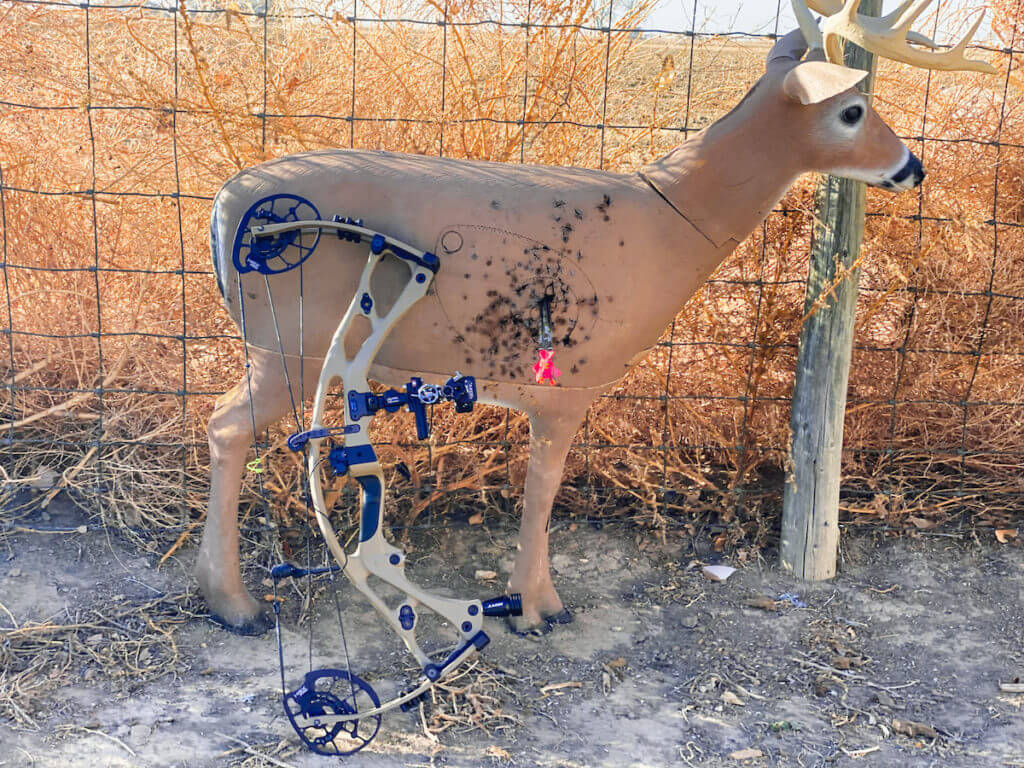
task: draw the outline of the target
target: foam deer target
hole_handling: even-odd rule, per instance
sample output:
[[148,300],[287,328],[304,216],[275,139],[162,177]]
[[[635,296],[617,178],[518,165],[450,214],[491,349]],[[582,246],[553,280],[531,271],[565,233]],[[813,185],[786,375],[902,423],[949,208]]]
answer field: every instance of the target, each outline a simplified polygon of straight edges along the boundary
[[[571,620],[549,575],[548,521],[570,443],[591,403],[644,357],[690,296],[769,212],[801,173],[829,172],[893,191],[912,189],[925,178],[921,164],[854,87],[867,74],[841,66],[836,41],[845,37],[881,54],[926,67],[983,70],[987,65],[964,58],[966,40],[948,51],[921,50],[932,43],[908,29],[924,8],[921,1],[875,21],[855,14],[856,1],[809,0],[808,6],[828,16],[820,33],[807,6],[796,2],[801,29],[779,40],[768,55],[766,72],[734,110],[635,174],[478,162],[364,150],[313,151],[263,163],[228,180],[215,198],[211,223],[213,262],[228,312],[243,330],[249,366],[237,386],[218,401],[210,421],[211,481],[209,509],[195,571],[211,612],[235,630],[254,632],[266,627],[259,605],[244,588],[239,568],[237,516],[240,483],[254,436],[289,412],[300,418],[313,394],[312,420],[290,442],[307,453],[314,513],[337,564],[331,568],[343,571],[405,643],[423,670],[423,677],[403,694],[383,704],[370,686],[347,670],[311,671],[297,690],[283,692],[288,715],[304,740],[316,750],[336,754],[362,747],[377,729],[364,726],[392,706],[409,703],[483,646],[482,616],[507,614],[518,632]],[[517,553],[506,596],[493,601],[457,601],[428,594],[404,577],[404,555],[384,539],[382,520],[383,477],[365,429],[374,412],[409,407],[424,433],[423,403],[451,399],[466,409],[476,400],[525,411],[530,421],[529,460]],[[353,475],[363,492],[360,544],[351,554],[337,541],[318,481],[327,460],[337,473]],[[439,660],[423,652],[414,636],[420,611],[436,612],[460,631],[453,654]],[[323,400],[340,378],[345,424],[324,424]],[[378,594],[368,577],[387,584],[399,602]],[[372,396],[367,377],[398,389]],[[307,574],[311,571],[283,565],[276,576]]]

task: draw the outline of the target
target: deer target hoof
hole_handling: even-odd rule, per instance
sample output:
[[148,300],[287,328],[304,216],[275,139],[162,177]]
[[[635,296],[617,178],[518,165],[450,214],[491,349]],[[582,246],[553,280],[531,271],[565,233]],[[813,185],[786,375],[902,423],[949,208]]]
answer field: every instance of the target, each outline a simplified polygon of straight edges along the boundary
[[543,619],[537,624],[533,625],[527,624],[522,622],[522,617],[507,617],[506,624],[510,632],[515,635],[521,637],[540,637],[550,633],[553,629],[552,625]]
[[522,617],[508,617],[506,621],[508,628],[513,634],[523,637],[538,637],[551,633],[556,625],[564,625],[572,623],[574,618],[569,610],[564,608],[555,614],[542,614],[540,621],[532,624],[525,623]]
[[551,627],[556,624],[564,625],[571,624],[574,620],[572,613],[567,609],[563,608],[559,613],[544,616],[545,623],[546,623]]
[[273,627],[274,622],[266,612],[261,612],[252,618],[238,623],[232,623],[214,613],[209,614],[210,621],[222,628],[234,634],[255,637],[264,635]]

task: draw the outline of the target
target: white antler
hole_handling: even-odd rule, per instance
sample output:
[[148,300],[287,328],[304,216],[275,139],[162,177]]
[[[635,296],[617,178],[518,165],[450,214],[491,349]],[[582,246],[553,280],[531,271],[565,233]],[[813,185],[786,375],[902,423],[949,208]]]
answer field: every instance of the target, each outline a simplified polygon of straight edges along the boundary
[[[843,39],[849,40],[869,51],[883,57],[923,68],[952,71],[974,71],[993,74],[997,70],[988,62],[966,58],[965,51],[984,18],[982,13],[969,31],[953,48],[940,51],[932,39],[910,29],[933,0],[905,0],[896,10],[882,17],[871,17],[856,13],[860,0],[792,0],[793,10],[810,49],[823,49],[828,59],[834,63],[843,64]],[[823,28],[819,30],[811,9],[825,15]],[[922,46],[933,50],[923,50],[915,46]]]

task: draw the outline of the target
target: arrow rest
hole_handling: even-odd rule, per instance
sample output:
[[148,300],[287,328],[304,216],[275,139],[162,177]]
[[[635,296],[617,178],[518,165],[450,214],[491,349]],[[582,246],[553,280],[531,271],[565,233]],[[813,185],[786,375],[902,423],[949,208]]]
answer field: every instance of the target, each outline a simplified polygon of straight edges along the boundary
[[[458,600],[426,592],[405,577],[405,555],[384,537],[382,524],[384,475],[368,434],[369,423],[378,412],[394,413],[404,408],[414,415],[419,439],[430,436],[426,406],[451,401],[457,413],[471,412],[477,400],[476,379],[456,372],[442,385],[429,384],[414,376],[402,391],[390,389],[378,394],[371,391],[366,377],[377,350],[392,327],[428,290],[440,265],[438,257],[363,226],[362,220],[336,215],[331,222],[320,218],[313,203],[291,194],[260,200],[244,216],[235,239],[234,261],[240,272],[253,271],[263,274],[276,333],[276,313],[268,277],[297,268],[310,256],[323,230],[332,231],[342,240],[369,245],[368,259],[352,300],[335,333],[322,366],[309,427],[288,437],[288,448],[304,454],[309,493],[308,499],[335,565],[312,567],[308,548],[305,569],[286,562],[273,567],[275,621],[284,711],[303,744],[320,755],[345,756],[363,749],[376,735],[385,711],[415,708],[434,684],[445,679],[490,642],[482,628],[483,618],[522,615],[520,595],[505,595],[485,600]],[[338,597],[335,589],[341,643],[346,662],[345,668],[308,669],[299,687],[287,686],[277,585],[284,579],[321,576],[340,572],[362,593],[417,660],[422,676],[395,698],[383,702],[368,681],[352,672]],[[351,476],[361,487],[359,542],[353,553],[345,550],[331,525],[320,481],[320,465],[326,460],[337,476]],[[408,281],[386,314],[381,316],[370,283],[375,268],[385,256],[392,256],[408,268]],[[456,630],[455,648],[442,658],[434,658],[420,647],[416,633],[427,610]],[[340,380],[344,387],[345,420],[342,426],[326,426],[321,422],[330,382]],[[350,326],[358,317],[368,321],[371,329],[359,350],[349,357],[343,344]],[[401,595],[390,603],[369,583],[371,575]],[[304,423],[292,402],[296,424]],[[284,348],[277,334],[286,377]],[[341,444],[330,446],[331,438],[340,439]],[[323,456],[324,440],[331,449]]]

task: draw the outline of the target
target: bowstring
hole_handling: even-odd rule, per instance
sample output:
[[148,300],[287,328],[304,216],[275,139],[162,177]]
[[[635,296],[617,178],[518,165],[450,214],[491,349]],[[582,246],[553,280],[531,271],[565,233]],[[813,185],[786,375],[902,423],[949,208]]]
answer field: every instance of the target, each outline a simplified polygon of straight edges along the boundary
[[[268,275],[263,273],[264,281],[268,296],[271,315],[287,388],[293,417],[297,426],[300,430],[304,425],[299,419],[299,415],[292,386],[280,332],[276,310]],[[301,265],[300,268],[300,356],[301,361],[301,343],[302,283],[301,278]]]
[[282,703],[287,706],[286,700],[288,695],[285,677],[285,670],[281,630],[280,609],[278,599],[278,583],[276,579],[273,579],[273,589],[275,620],[275,631],[279,661],[279,669],[281,681],[282,695]]
[[[303,364],[304,358],[303,297],[304,289],[302,262],[298,264],[299,276],[299,401],[297,406],[282,340],[276,311],[276,307],[268,275],[263,273],[274,330],[293,417],[298,432],[305,430],[304,415],[304,375]],[[308,458],[306,444],[302,450],[300,486],[304,503],[307,525],[309,520],[309,500],[307,496],[308,476],[306,465]],[[311,607],[313,588],[312,575],[308,572],[312,568],[310,538],[307,532],[305,540],[307,595]],[[313,621],[311,616],[309,620],[308,645],[308,672],[313,670]],[[301,254],[303,232],[299,230],[298,239]],[[282,557],[285,550],[282,544]],[[279,528],[279,543],[281,538]]]
[[[261,466],[261,459],[257,434],[254,406],[252,394],[251,365],[248,350],[247,329],[244,292],[242,288],[242,276],[238,273],[238,292],[240,308],[240,322],[243,339],[243,346],[250,418],[253,435],[253,444],[256,457],[257,466]],[[282,702],[286,700],[288,694],[284,668],[283,650],[277,589],[277,583],[275,579],[273,588],[275,619],[275,632],[277,641],[282,695]],[[269,509],[262,480],[262,472],[256,472],[259,494],[264,503]]]
[[[252,429],[254,451],[256,455],[255,466],[262,468],[262,463],[258,440],[252,391],[252,369],[248,349],[244,294],[241,275],[238,275],[238,291],[240,306],[240,321],[243,339],[243,346],[250,418]],[[256,472],[259,495],[265,506],[269,507],[262,479],[262,470]]]
[[[338,584],[335,577],[335,572],[331,571],[330,576],[333,588],[332,591],[343,648],[343,652],[346,660],[346,667],[350,688],[350,694],[354,711],[358,716],[358,704],[354,688],[354,682],[352,678],[352,670],[344,625],[342,618],[341,611],[340,602],[338,594]],[[358,730],[358,720],[354,720],[354,730]]]
[[[275,303],[268,275],[263,273],[273,325],[289,397],[293,417],[299,430],[304,430],[304,400],[303,396],[304,378],[304,279],[303,265],[299,263],[299,350],[300,402],[303,412],[300,419],[299,408],[296,403],[281,336]],[[331,573],[332,589],[343,647],[353,709],[358,715],[358,704],[355,691],[348,645],[341,614],[338,587],[333,570]],[[303,447],[303,496],[308,522],[310,513],[310,499],[308,493],[310,478],[308,470],[308,441]],[[310,536],[306,536],[306,547],[307,589],[311,601],[312,591],[311,556]],[[312,671],[314,621],[310,615],[308,638],[308,670]],[[283,678],[283,654],[279,639],[279,655],[282,660],[282,680]],[[299,247],[301,252],[303,232],[299,230]],[[344,568],[348,562],[339,564]]]
[[[300,416],[295,397],[279,327],[275,303],[268,276],[264,271],[263,275],[277,344],[293,417],[298,431],[304,430],[304,413]],[[300,386],[303,387],[302,364],[303,348],[302,296],[303,291],[302,274],[302,264],[299,268],[300,280],[299,303]],[[307,534],[306,541],[307,592],[311,604],[312,588],[312,575],[307,572],[311,569],[309,538]],[[310,618],[309,632],[308,671],[312,670],[313,622]],[[277,634],[282,680],[284,676],[283,653],[280,632],[280,623],[278,622]],[[278,527],[278,541],[284,558],[284,548],[282,538]],[[301,464],[305,469],[306,459],[306,450],[304,445]],[[303,492],[308,520],[308,500]],[[300,229],[299,238],[300,252],[302,234]],[[275,609],[276,607],[276,581],[275,584]],[[302,392],[300,392],[300,405],[302,402]],[[302,480],[307,480],[304,473]]]
[[[305,430],[304,398],[304,260],[299,263],[299,379],[300,395],[299,406],[303,423],[295,425],[299,431]],[[308,458],[308,442],[302,445],[302,484],[301,489],[305,511],[305,524],[310,527],[310,510]],[[312,601],[313,587],[312,576],[309,572],[312,568],[311,540],[312,532],[308,530],[304,538],[307,575],[307,594]],[[313,622],[311,616],[308,634],[308,670],[313,671]],[[303,233],[300,229],[298,238],[301,255]]]
[[[242,334],[249,408],[257,466],[262,466],[257,433],[253,397],[252,398],[251,365],[248,350],[247,329],[244,292],[242,288],[242,276],[238,274],[238,290],[240,309],[240,322]],[[285,674],[278,597],[276,579],[273,586],[275,621],[275,631],[278,650],[282,697],[283,704],[288,696]],[[256,473],[260,497],[269,512],[269,507],[262,479],[262,470]]]

